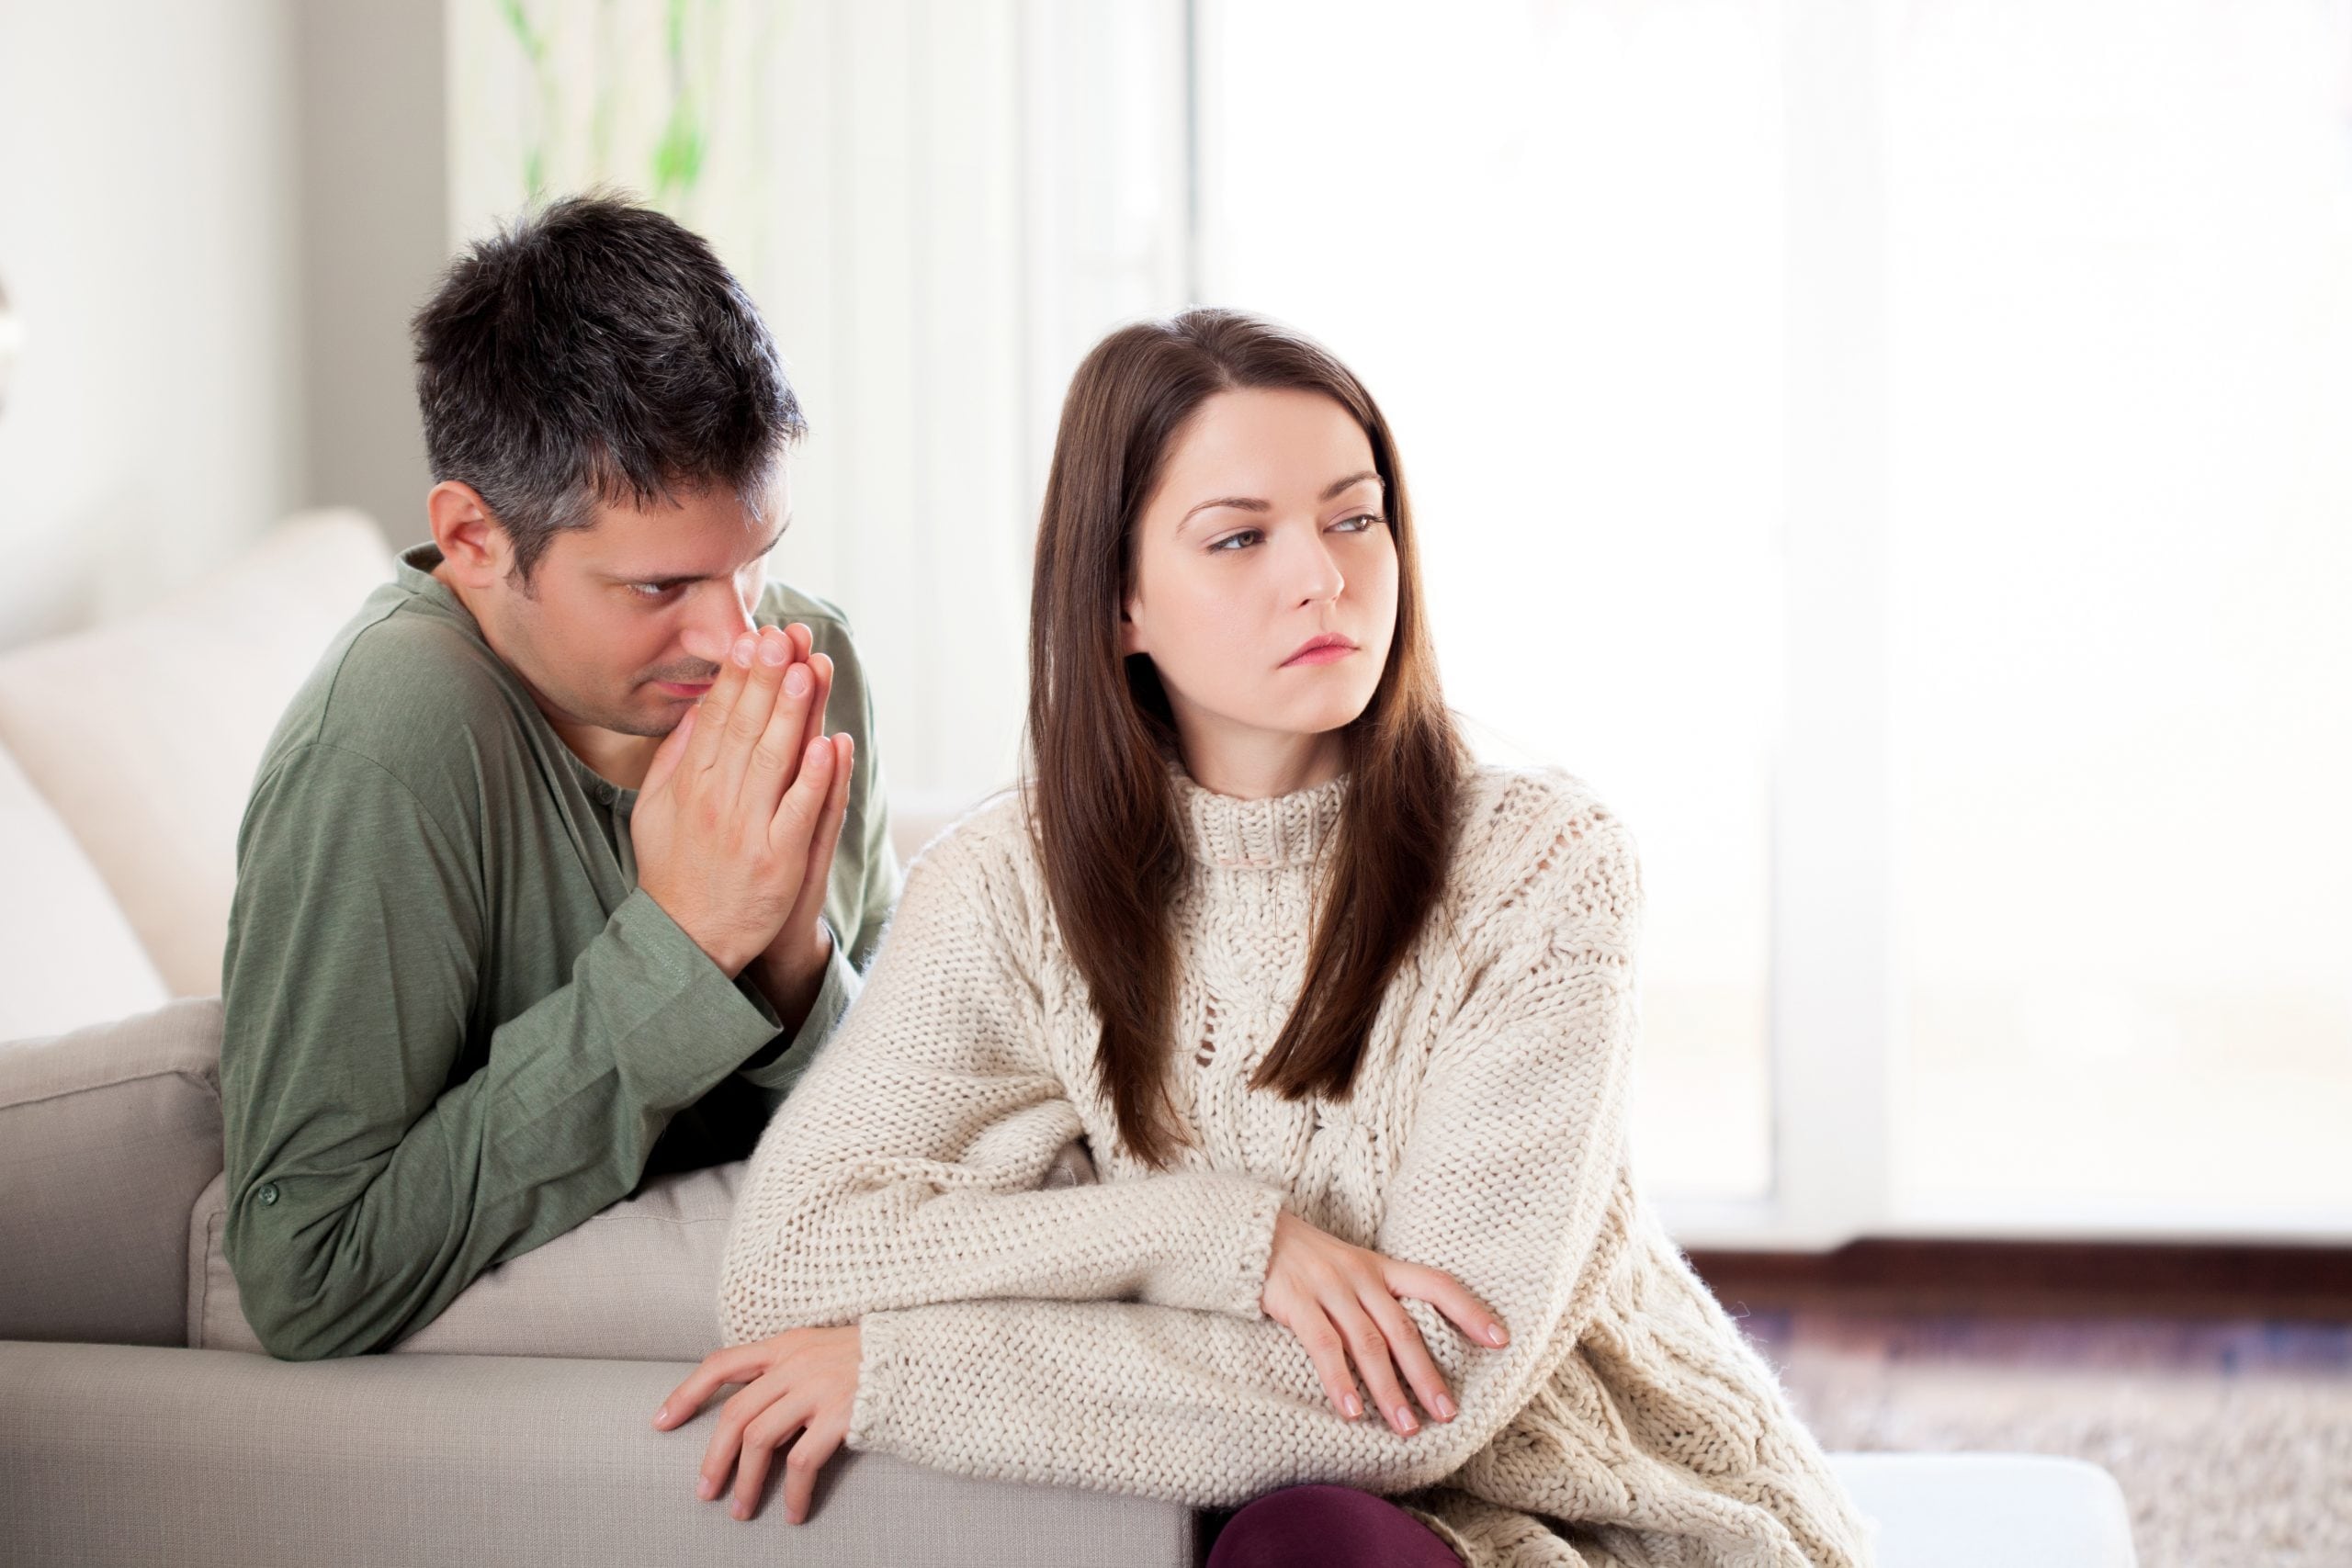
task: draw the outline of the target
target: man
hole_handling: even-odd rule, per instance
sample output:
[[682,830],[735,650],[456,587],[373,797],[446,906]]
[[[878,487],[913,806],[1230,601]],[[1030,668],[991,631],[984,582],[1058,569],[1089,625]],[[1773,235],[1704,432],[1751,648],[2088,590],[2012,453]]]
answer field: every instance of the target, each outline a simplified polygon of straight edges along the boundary
[[867,691],[840,610],[764,579],[763,562],[790,518],[783,455],[806,423],[755,310],[705,243],[652,210],[595,197],[563,201],[460,257],[414,321],[432,529],[337,637],[282,719],[258,771],[238,841],[239,876],[224,961],[223,1094],[229,1205],[224,1244],[250,1323],[273,1354],[301,1359],[378,1350],[429,1324],[481,1271],[568,1231],[656,1174],[741,1159],[850,1002],[898,892]]

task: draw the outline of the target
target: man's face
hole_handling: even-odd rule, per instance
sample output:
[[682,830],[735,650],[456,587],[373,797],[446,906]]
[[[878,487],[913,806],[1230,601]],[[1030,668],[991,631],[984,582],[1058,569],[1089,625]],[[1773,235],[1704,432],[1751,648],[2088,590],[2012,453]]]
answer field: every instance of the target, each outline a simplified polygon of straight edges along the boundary
[[765,583],[765,562],[789,519],[789,495],[780,469],[758,519],[731,491],[707,490],[649,510],[600,504],[592,526],[559,531],[535,565],[527,592],[503,570],[469,599],[494,650],[526,680],[559,728],[567,721],[639,737],[666,736],[712,682],[734,638],[748,628]]

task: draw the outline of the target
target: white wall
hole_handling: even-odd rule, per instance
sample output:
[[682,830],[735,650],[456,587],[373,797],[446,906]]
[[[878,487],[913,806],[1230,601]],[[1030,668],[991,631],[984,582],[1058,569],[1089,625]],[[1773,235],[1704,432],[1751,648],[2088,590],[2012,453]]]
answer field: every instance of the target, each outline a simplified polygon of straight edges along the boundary
[[395,547],[428,537],[424,499],[431,484],[414,398],[409,321],[448,259],[446,52],[443,7],[417,0],[288,1],[294,14],[295,104],[301,129],[298,188],[305,504],[356,506],[375,518]]
[[301,421],[296,387],[292,70],[288,14],[278,0],[128,0],[104,6],[0,0],[0,270],[24,324],[25,343],[0,413],[0,644],[12,647],[132,602],[200,570],[294,504],[302,488]]

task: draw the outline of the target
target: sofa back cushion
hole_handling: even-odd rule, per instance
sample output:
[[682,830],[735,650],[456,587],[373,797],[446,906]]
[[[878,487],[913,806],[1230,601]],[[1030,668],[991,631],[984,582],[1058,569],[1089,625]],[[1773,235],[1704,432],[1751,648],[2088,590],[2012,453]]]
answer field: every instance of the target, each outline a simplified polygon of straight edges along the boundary
[[218,1078],[220,1005],[215,998],[176,1000],[145,1013],[47,1039],[0,1044],[0,1337],[176,1346],[185,1339],[186,1217],[197,1195],[223,1165]]
[[174,996],[217,995],[234,877],[234,842],[255,770],[284,709],[337,631],[392,570],[391,553],[373,524],[357,513],[334,511],[294,518],[208,578],[122,620],[0,656],[0,739],[96,864]]
[[102,878],[51,807],[33,787],[5,746],[0,746],[0,952],[6,955],[6,984],[0,984],[0,1043],[51,1036],[79,1026],[153,1010],[171,995]]

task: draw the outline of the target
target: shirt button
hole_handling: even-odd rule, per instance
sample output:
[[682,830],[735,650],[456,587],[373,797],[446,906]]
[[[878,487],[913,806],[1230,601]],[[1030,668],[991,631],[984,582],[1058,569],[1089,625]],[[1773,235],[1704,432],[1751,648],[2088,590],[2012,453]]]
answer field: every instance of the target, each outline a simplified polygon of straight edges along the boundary
[[279,1198],[279,1190],[274,1183],[265,1183],[255,1193],[256,1200],[265,1206],[276,1204]]

